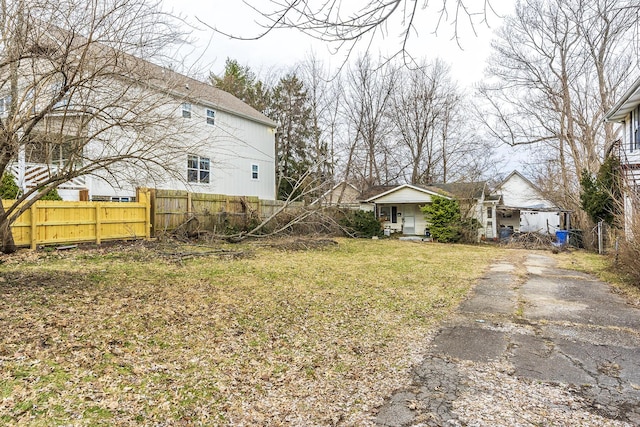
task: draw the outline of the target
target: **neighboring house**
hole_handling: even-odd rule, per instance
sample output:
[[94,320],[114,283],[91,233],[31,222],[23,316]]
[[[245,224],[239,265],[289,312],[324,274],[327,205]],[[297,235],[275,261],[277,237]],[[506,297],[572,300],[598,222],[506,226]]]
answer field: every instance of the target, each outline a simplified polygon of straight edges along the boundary
[[617,155],[621,162],[624,181],[624,212],[625,234],[629,237],[633,236],[632,229],[634,223],[633,219],[637,210],[640,206],[638,197],[640,186],[640,77],[632,85],[616,104],[606,113],[604,120],[620,124],[619,134],[621,135],[619,139],[609,147],[614,155]]
[[[172,121],[166,128],[175,144],[170,153],[162,141],[166,138],[159,125],[153,130],[159,138],[156,149],[168,159],[164,164],[143,164],[124,166],[115,173],[99,171],[77,177],[58,186],[60,195],[67,200],[95,200],[126,201],[133,200],[137,186],[239,196],[254,196],[273,201],[276,197],[275,168],[275,143],[276,123],[234,96],[207,84],[126,54],[119,54],[129,65],[130,75],[115,75],[112,81],[101,81],[99,90],[93,87],[75,97],[85,108],[77,116],[87,115],[87,105],[101,106],[100,90],[106,93],[110,86],[122,88],[122,104],[108,105],[114,111],[127,109],[127,94],[150,100],[145,113],[152,124],[154,114],[152,101],[159,99],[157,113],[158,121],[167,117]],[[136,132],[143,133],[145,129],[119,129],[115,127],[113,131],[100,133],[100,139],[84,136],[88,141],[81,156],[71,160],[63,142],[37,141],[23,146],[11,169],[23,191],[32,188],[71,161],[78,162],[93,156],[93,162],[102,152],[124,150],[137,144]],[[43,123],[52,123],[56,120],[67,120],[63,132],[73,132],[69,117],[74,98],[64,100],[59,114],[55,109]],[[7,114],[7,95],[0,94],[0,114]],[[42,135],[55,135],[47,130],[43,130]],[[41,87],[42,78],[30,79],[37,82]],[[55,89],[57,82],[45,83]],[[24,108],[26,115],[31,110]],[[28,74],[29,65],[24,68]],[[63,133],[59,140],[67,136]]]
[[543,195],[539,188],[517,171],[513,171],[510,175],[497,186],[489,195],[494,199],[499,198],[500,202],[491,213],[487,210],[485,217],[485,223],[487,227],[486,237],[494,236],[505,237],[514,232],[533,232],[554,235],[556,231],[569,229],[570,223],[569,212],[557,206]]
[[429,228],[423,212],[419,209],[426,204],[431,203],[433,196],[441,196],[450,199],[451,196],[436,188],[424,187],[407,184],[396,186],[375,187],[361,196],[363,202],[371,204],[377,217],[381,222],[384,228],[394,232],[398,232],[407,235],[424,235]]
[[[357,208],[361,208],[360,199],[361,191],[354,185],[344,181],[333,186],[333,187],[311,203],[311,205],[330,206],[336,207]],[[363,210],[368,210],[365,206]]]
[[559,207],[543,196],[541,191],[532,183],[518,172],[514,171],[491,192],[486,182],[434,184],[428,187],[405,184],[397,186],[387,186],[375,187],[360,196],[361,202],[370,205],[383,225],[385,229],[407,235],[424,235],[428,228],[428,224],[420,208],[431,202],[434,195],[455,199],[459,202],[462,218],[476,219],[478,227],[478,240],[493,240],[520,232],[535,232],[552,235],[558,230],[568,229],[570,225],[569,212]]

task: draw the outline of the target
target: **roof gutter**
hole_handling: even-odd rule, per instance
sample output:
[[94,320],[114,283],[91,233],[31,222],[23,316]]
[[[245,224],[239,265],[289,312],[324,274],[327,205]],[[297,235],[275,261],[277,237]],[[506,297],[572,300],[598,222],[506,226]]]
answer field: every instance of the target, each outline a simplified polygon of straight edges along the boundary
[[625,93],[621,99],[606,113],[605,117],[605,121],[610,122],[619,122],[623,120],[626,116],[627,112],[623,113],[625,114],[621,116],[617,115],[624,105],[634,93],[640,89],[640,77],[634,83]]

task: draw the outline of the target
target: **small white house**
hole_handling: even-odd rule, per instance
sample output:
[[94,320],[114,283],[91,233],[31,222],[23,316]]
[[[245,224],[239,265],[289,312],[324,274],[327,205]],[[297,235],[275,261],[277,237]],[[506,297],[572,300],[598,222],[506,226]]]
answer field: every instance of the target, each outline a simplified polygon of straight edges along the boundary
[[398,232],[407,235],[419,235],[424,236],[428,229],[428,224],[420,208],[426,204],[431,203],[433,196],[440,196],[450,199],[450,196],[437,189],[416,186],[408,184],[398,186],[374,188],[369,194],[375,193],[364,200],[365,202],[373,205],[376,216],[381,222],[384,228],[394,233]]
[[621,161],[625,186],[624,191],[624,213],[625,233],[628,239],[633,236],[634,217],[640,205],[638,196],[640,187],[640,79],[639,77],[605,116],[605,120],[620,124],[618,131],[619,139],[611,145],[611,154],[616,155]]

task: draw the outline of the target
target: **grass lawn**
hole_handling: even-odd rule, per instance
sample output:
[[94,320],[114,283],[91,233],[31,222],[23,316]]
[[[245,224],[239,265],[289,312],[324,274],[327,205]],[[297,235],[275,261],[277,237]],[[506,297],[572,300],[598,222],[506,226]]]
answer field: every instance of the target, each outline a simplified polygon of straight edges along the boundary
[[[416,362],[436,321],[450,314],[491,261],[504,255],[505,251],[496,247],[403,242],[395,240],[337,240],[337,244],[306,250],[285,250],[288,246],[274,247],[262,242],[220,247],[234,252],[214,252],[212,248],[155,246],[135,243],[105,249],[75,250],[63,252],[24,252],[0,259],[0,417],[0,425],[52,426],[61,425],[369,425],[384,397],[408,381],[409,367]],[[195,251],[207,252],[206,256],[184,256]]]

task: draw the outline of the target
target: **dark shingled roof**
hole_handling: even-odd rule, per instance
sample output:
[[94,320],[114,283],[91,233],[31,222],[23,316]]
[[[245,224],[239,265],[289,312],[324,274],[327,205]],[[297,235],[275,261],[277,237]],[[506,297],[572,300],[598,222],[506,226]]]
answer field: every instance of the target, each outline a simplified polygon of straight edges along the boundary
[[487,184],[486,181],[481,181],[479,182],[461,182],[437,184],[433,184],[430,186],[438,188],[447,192],[455,196],[456,198],[461,199],[480,198]]
[[209,84],[184,75],[165,67],[157,65],[149,61],[94,40],[89,40],[79,35],[71,33],[55,25],[47,24],[47,35],[52,49],[69,48],[77,52],[77,57],[81,57],[85,50],[90,56],[91,60],[96,68],[107,70],[101,74],[110,74],[115,78],[119,78],[138,83],[171,95],[181,101],[194,103],[210,107],[272,127],[277,127],[277,123],[233,95]]

